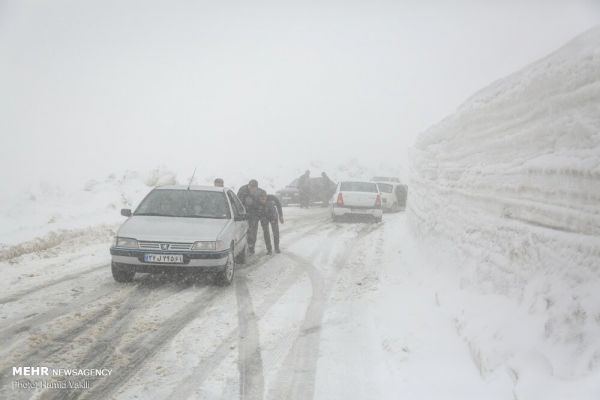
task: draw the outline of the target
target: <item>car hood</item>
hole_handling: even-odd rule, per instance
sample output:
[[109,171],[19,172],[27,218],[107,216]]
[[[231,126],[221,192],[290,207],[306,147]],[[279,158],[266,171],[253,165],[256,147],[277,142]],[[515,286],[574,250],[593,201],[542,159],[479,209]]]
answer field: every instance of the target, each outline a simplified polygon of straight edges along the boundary
[[166,217],[152,216],[136,216],[134,215],[122,224],[118,232],[118,236],[132,238],[144,241],[185,242],[191,243],[197,241],[214,241],[218,239],[219,235],[231,220],[227,219],[195,218]]

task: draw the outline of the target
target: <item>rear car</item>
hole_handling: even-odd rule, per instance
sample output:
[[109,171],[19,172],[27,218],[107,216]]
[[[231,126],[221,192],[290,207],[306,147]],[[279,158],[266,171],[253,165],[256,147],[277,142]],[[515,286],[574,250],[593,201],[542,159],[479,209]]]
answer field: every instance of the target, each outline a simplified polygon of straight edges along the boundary
[[402,184],[387,180],[389,181],[376,181],[382,197],[382,206],[384,211],[391,212],[397,212],[405,209],[406,205],[407,191],[407,185]]
[[340,220],[341,218],[351,216],[364,216],[373,218],[377,222],[381,222],[383,214],[381,193],[376,183],[363,181],[341,181],[337,186],[336,191],[331,200],[331,214],[334,221]]
[[233,281],[236,263],[244,263],[246,258],[248,225],[244,206],[231,189],[211,186],[183,186],[176,185],[154,188],[144,199],[133,213],[128,209],[121,210],[121,214],[129,218],[119,227],[115,241],[110,250],[112,260],[111,267],[114,279],[119,282],[132,281],[136,273],[172,273],[186,271],[215,273],[219,284],[228,285]]
[[400,209],[399,205],[398,200],[395,193],[395,184],[388,182],[376,182],[380,192],[382,201],[382,207],[384,211],[391,212],[396,212]]

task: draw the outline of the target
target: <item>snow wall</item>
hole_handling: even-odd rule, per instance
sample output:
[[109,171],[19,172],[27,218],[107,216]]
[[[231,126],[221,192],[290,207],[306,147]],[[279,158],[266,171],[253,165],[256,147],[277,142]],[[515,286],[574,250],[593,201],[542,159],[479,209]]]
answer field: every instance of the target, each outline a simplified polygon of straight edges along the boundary
[[[587,377],[600,371],[600,26],[581,35],[550,55],[478,92],[450,116],[421,134],[411,152],[409,203],[408,216],[412,229],[422,238],[448,245],[458,256],[462,290],[476,291],[483,296],[498,296],[515,304],[523,312],[514,314],[512,320],[492,321],[497,326],[461,327],[484,373],[517,356],[516,347],[526,347],[547,366],[550,375],[563,378]],[[519,345],[505,342],[511,331]],[[463,311],[475,307],[462,304]]]

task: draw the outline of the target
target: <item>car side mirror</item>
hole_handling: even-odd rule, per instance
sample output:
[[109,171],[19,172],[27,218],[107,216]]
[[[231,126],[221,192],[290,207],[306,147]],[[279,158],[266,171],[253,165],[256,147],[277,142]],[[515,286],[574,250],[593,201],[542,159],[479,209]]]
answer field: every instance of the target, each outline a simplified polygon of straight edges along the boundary
[[234,220],[237,221],[246,221],[248,219],[247,214],[241,214],[239,215],[234,217]]
[[131,209],[121,209],[121,215],[127,217],[131,217],[132,213]]

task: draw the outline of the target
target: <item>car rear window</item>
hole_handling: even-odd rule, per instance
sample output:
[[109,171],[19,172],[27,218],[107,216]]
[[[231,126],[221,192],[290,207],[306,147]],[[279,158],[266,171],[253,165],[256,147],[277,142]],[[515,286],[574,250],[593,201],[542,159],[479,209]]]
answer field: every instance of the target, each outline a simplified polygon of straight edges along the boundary
[[381,183],[377,183],[378,186],[380,191],[386,193],[392,193],[393,189],[393,185],[391,184]]
[[215,191],[185,190],[160,189],[151,191],[136,210],[134,215],[160,216],[195,218],[231,218],[229,207],[224,193]]
[[364,182],[351,182],[345,181],[347,182],[341,182],[340,187],[340,191],[366,192],[378,193],[378,191],[376,183]]

